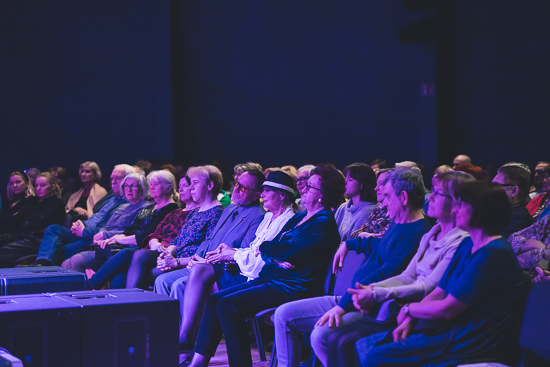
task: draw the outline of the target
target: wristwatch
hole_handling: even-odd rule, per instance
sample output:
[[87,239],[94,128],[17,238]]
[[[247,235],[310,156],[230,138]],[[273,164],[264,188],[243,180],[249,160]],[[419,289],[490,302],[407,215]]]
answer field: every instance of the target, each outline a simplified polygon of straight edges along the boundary
[[174,259],[176,260],[176,263],[179,268],[180,264],[179,258]]
[[403,312],[404,312],[406,316],[410,317],[409,303],[408,303],[403,306]]

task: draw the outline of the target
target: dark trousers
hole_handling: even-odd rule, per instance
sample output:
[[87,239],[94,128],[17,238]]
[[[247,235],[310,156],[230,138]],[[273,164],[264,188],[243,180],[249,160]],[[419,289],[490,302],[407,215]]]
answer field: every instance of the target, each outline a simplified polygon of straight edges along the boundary
[[225,336],[228,357],[230,366],[241,367],[252,366],[249,338],[249,328],[246,324],[246,319],[265,309],[279,306],[284,303],[298,298],[298,293],[289,292],[265,281],[255,279],[255,280],[234,286],[213,294],[208,298],[202,318],[195,351],[205,356],[214,356],[217,347],[223,335]]

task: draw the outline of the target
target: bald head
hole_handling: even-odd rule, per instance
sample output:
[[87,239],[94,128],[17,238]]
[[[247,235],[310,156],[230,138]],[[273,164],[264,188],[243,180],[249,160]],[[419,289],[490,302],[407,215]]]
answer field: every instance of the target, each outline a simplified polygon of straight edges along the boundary
[[453,161],[453,169],[455,169],[458,165],[466,163],[470,163],[471,164],[472,162],[469,156],[461,154],[461,155],[456,156]]

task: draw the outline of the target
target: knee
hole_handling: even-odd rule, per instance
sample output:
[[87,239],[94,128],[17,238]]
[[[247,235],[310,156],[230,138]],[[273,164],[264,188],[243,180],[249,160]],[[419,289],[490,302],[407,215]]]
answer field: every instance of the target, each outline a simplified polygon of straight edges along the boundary
[[321,347],[326,347],[327,343],[327,338],[331,330],[325,325],[314,328],[311,333],[310,338],[311,345],[314,350],[314,351],[318,351]]
[[149,250],[138,250],[136,251],[131,249],[126,249],[122,251],[126,251],[128,250],[128,255],[131,259],[131,262],[137,264],[142,265],[146,263],[150,257],[149,252]]
[[279,330],[283,329],[284,330],[288,330],[288,323],[292,318],[292,308],[291,303],[285,303],[277,308],[274,314],[274,322],[275,328]]

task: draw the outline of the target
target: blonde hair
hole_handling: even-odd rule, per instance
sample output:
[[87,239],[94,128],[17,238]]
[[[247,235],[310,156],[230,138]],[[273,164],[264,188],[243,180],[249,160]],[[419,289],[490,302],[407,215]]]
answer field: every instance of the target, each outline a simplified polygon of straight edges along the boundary
[[[26,174],[19,171],[15,171],[11,173],[10,174],[8,180],[13,176],[20,176],[27,185],[27,187],[25,191],[25,197],[34,196],[35,196],[35,193],[34,188],[29,178]],[[15,199],[15,198],[8,182],[7,191],[7,199],[11,201]]]
[[54,186],[54,190],[55,194],[58,198],[61,198],[61,190],[57,183],[55,176],[54,176],[49,172],[42,172],[35,178],[37,179],[41,177],[47,178],[46,179],[49,184]]
[[96,180],[94,181],[98,182],[101,180],[102,176],[101,170],[100,169],[97,163],[92,161],[86,161],[80,165],[79,172],[79,176],[82,172],[83,167],[87,167],[91,169],[94,173],[96,177]]

